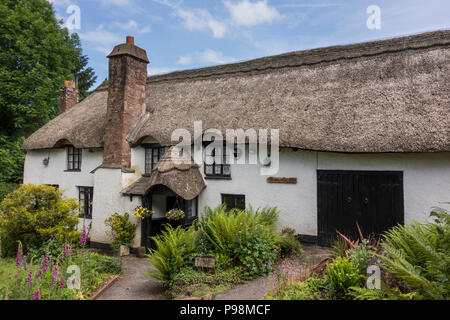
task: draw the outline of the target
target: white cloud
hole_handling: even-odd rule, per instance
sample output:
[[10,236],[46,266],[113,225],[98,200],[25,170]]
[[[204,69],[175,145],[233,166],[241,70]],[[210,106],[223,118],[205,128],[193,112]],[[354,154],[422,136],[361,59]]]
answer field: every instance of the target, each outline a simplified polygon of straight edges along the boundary
[[211,49],[206,49],[201,52],[197,52],[191,55],[181,56],[178,60],[178,64],[185,65],[191,65],[196,63],[205,64],[223,64],[232,62],[237,60],[235,58],[229,57],[224,56],[221,52],[215,51]]
[[114,26],[124,30],[132,31],[143,34],[144,33],[149,33],[151,30],[150,26],[140,27],[140,25],[134,20],[130,19],[129,21],[125,23],[116,22],[115,21]]
[[108,31],[103,29],[103,25],[100,25],[97,29],[93,31],[89,31],[85,33],[80,33],[79,35],[82,40],[89,42],[93,49],[102,53],[106,55],[110,53],[113,47],[118,44],[124,41],[117,35]]
[[271,23],[282,18],[282,16],[275,7],[270,7],[267,0],[263,0],[255,2],[251,2],[248,0],[243,0],[237,3],[232,3],[226,0],[224,3],[226,7],[229,11],[232,19],[233,24],[240,26],[251,26],[264,23]]
[[190,10],[180,9],[176,9],[176,14],[183,20],[183,26],[190,30],[201,30],[210,29],[213,33],[213,38],[223,38],[227,30],[226,24],[222,22],[217,20],[211,15],[207,9],[198,9]]
[[133,0],[101,0],[101,3],[106,6],[110,6],[112,5],[122,7],[129,6],[132,4]]

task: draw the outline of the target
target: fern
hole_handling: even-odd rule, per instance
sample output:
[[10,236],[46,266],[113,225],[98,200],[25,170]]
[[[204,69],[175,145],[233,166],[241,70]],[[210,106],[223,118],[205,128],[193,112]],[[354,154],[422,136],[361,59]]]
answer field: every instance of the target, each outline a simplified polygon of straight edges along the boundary
[[384,255],[377,255],[385,264],[383,268],[403,280],[412,289],[417,291],[423,299],[448,299],[450,290],[449,283],[449,265],[450,259],[448,254],[450,249],[449,235],[450,225],[450,220],[446,210],[439,208],[434,208],[431,216],[436,218],[433,223],[423,223],[413,222],[407,226],[397,226],[388,231],[384,234],[381,246],[384,251]]

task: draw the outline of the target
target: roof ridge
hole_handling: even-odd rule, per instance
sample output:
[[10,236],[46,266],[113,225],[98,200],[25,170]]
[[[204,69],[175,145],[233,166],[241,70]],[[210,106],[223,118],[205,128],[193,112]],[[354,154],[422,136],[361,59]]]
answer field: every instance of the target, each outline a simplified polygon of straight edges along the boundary
[[150,76],[147,79],[147,83],[207,78],[217,76],[223,76],[240,73],[260,72],[285,68],[331,62],[343,59],[352,59],[402,51],[424,49],[436,46],[446,46],[450,44],[450,30],[440,30],[418,34],[373,41],[344,45],[331,46],[327,47],[296,51],[239,62],[202,68],[171,72],[167,74]]

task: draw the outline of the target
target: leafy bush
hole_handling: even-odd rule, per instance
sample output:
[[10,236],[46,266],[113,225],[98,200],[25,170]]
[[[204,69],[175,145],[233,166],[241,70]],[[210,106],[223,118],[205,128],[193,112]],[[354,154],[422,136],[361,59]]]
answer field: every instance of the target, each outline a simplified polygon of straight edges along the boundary
[[52,240],[49,240],[45,242],[38,248],[30,248],[28,251],[27,255],[28,259],[32,259],[37,260],[44,256],[48,253],[49,255],[53,257],[57,257],[64,251],[64,247],[60,242]]
[[113,241],[111,245],[114,250],[119,250],[120,246],[123,245],[131,247],[136,233],[136,225],[129,221],[129,215],[130,214],[126,213],[122,215],[116,213],[105,220],[105,225],[109,227],[110,231]]
[[[51,247],[53,243],[48,243],[45,255],[41,260],[37,259],[33,259],[28,263],[22,258],[19,249],[17,262],[10,262],[14,267],[9,269],[9,276],[1,288],[0,286],[0,299],[23,300],[64,300],[83,299],[91,294],[93,290],[99,286],[102,282],[112,274],[119,273],[121,270],[120,262],[113,258],[100,255],[83,250],[72,249],[69,245],[64,246],[63,251],[56,256],[52,256]],[[80,267],[80,289],[71,289],[67,286],[75,274],[68,267],[74,265]]]
[[302,282],[292,282],[284,283],[276,290],[270,292],[265,298],[267,300],[321,300],[321,290],[324,288],[321,279],[312,277]]
[[18,241],[22,242],[25,248],[40,248],[47,239],[54,239],[60,242],[76,243],[79,238],[80,234],[76,229],[78,222],[78,200],[64,198],[62,191],[55,188],[43,185],[36,185],[29,184],[21,186],[4,198],[0,205],[0,210],[4,213],[0,215],[0,234],[2,241],[3,250],[10,256],[14,254],[16,250]]
[[387,287],[383,282],[380,290],[376,289],[372,289],[357,287],[350,287],[347,292],[347,297],[356,300],[413,300],[417,298],[417,292],[406,293],[402,293],[398,288],[391,288]]
[[295,234],[295,230],[294,230],[287,228],[282,230],[281,235],[278,242],[278,246],[281,248],[280,253],[282,257],[289,255],[301,256],[303,254],[303,250],[298,239],[296,238]]
[[345,293],[348,288],[356,286],[361,285],[362,281],[364,278],[360,275],[358,267],[356,263],[345,257],[336,257],[331,264],[327,264],[325,278],[327,282],[329,291],[333,294],[341,293]]
[[413,222],[409,225],[405,226],[398,226],[391,229],[384,234],[381,246],[385,254],[377,256],[387,265],[383,267],[389,272],[395,275],[401,279],[412,289],[416,291],[425,299],[448,299],[450,295],[449,273],[450,257],[450,218],[448,212],[441,208],[434,208],[430,216],[435,219],[433,223],[423,223]]
[[348,252],[351,260],[355,262],[358,267],[359,272],[360,274],[365,276],[367,274],[367,270],[368,264],[373,255],[367,240],[363,240],[355,249],[351,250]]
[[[274,210],[266,209],[258,212],[239,210],[233,210],[226,212],[224,206],[220,206],[213,210],[207,207],[205,216],[198,223],[200,229],[205,237],[210,243],[216,252],[227,256],[231,258],[235,265],[241,265],[245,279],[252,279],[269,272],[274,261],[278,253],[277,243],[279,239],[273,227],[275,223],[267,216],[273,216]],[[264,224],[269,222],[271,225]]]
[[14,183],[1,182],[0,180],[0,202],[10,193],[16,189],[21,185]]
[[192,268],[188,268],[184,267],[178,272],[169,283],[169,293],[172,298],[182,298],[187,295],[199,297],[207,294],[211,294],[214,296],[220,292],[230,289],[235,284],[241,282],[238,271],[233,269],[221,270],[216,270],[214,273],[198,271]]
[[157,279],[161,282],[166,283],[172,279],[180,270],[185,264],[188,258],[195,250],[196,240],[198,236],[198,232],[192,227],[186,230],[179,227],[175,229],[170,225],[166,225],[166,230],[156,237],[152,237],[156,247],[156,249],[151,249],[148,257],[156,271],[150,271],[147,274]]
[[256,217],[260,222],[262,224],[271,228],[275,229],[279,216],[279,212],[277,208],[275,207],[270,207],[258,208],[255,212],[252,207],[251,205],[247,211],[248,215],[255,215]]

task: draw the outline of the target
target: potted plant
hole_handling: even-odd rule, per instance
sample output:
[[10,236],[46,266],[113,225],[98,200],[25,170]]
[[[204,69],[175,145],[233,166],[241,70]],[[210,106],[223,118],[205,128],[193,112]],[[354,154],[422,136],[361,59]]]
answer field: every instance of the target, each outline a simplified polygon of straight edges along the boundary
[[166,218],[170,220],[171,221],[179,221],[185,218],[185,216],[186,216],[184,211],[180,209],[172,209],[166,213]]
[[130,214],[126,213],[122,215],[116,213],[105,220],[105,225],[110,228],[110,234],[112,235],[113,241],[111,245],[113,249],[117,252],[118,251],[120,256],[124,256],[129,255],[130,251],[130,247],[132,246],[133,242],[136,232],[136,225],[135,225],[129,221],[129,215]]
[[[151,217],[156,213],[152,210],[148,210],[150,209],[140,206],[138,206],[135,210],[133,214],[134,218],[135,217],[142,221],[141,222],[142,235],[146,234],[145,230],[149,230],[151,222]],[[146,252],[146,248],[145,246],[141,246],[137,248],[137,253],[138,257],[145,257]]]

